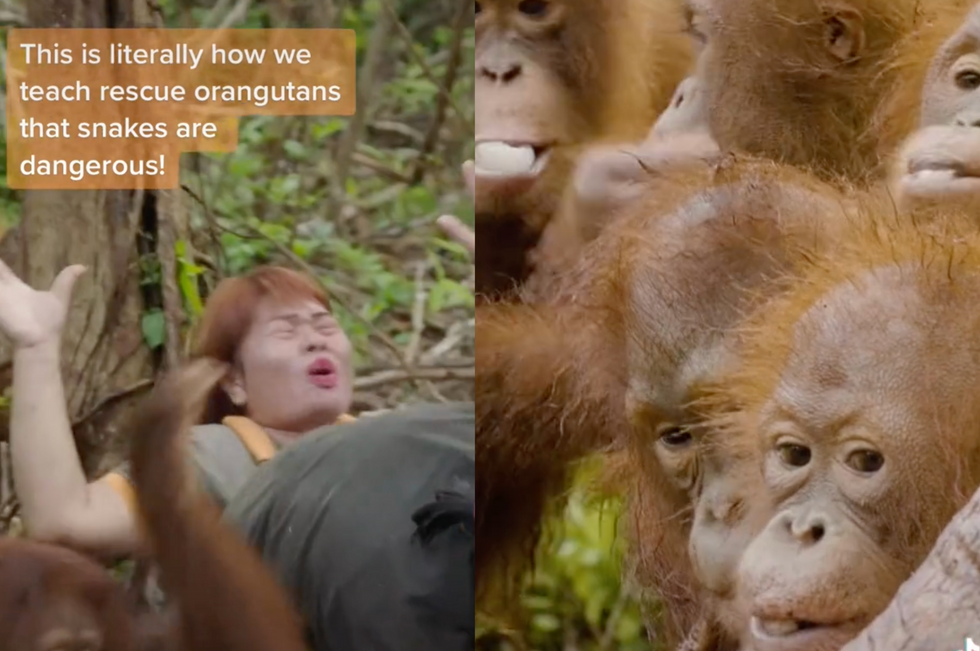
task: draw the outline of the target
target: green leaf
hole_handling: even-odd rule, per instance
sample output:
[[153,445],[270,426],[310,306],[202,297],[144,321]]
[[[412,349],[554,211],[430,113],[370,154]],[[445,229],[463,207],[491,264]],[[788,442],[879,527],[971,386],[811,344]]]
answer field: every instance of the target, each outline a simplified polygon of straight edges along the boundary
[[452,253],[462,259],[468,261],[471,256],[465,247],[458,243],[437,237],[433,237],[432,240],[436,247]]
[[330,118],[314,125],[311,130],[311,134],[315,141],[321,142],[327,139],[334,134],[343,131],[346,127],[347,121],[339,118]]
[[585,619],[592,625],[597,627],[601,625],[603,612],[607,604],[613,603],[613,600],[609,594],[604,591],[593,590],[588,595],[579,595],[587,597],[585,612]]
[[163,310],[155,309],[142,314],[141,327],[144,340],[151,349],[156,349],[162,346],[166,340],[166,324]]
[[311,254],[318,249],[319,243],[313,240],[295,240],[292,244],[292,249],[295,254],[302,259],[308,260]]
[[470,291],[460,283],[447,278],[443,278],[436,282],[430,290],[428,298],[428,310],[432,313],[438,313],[446,309],[462,306],[471,307],[475,305],[474,297]]
[[274,177],[269,185],[268,195],[270,200],[276,203],[284,204],[289,203],[296,199],[302,184],[302,178],[297,174],[291,174],[284,176]]
[[555,606],[553,600],[545,596],[537,595],[526,595],[523,600],[525,606],[530,610],[539,610],[539,611],[551,609]]
[[290,230],[285,226],[281,224],[273,222],[260,222],[257,226],[257,230],[270,239],[277,242],[282,243],[288,242],[292,234]]
[[622,643],[631,642],[639,640],[642,631],[642,627],[638,618],[629,612],[623,614],[616,623],[616,637],[618,641]]
[[240,179],[249,179],[255,176],[262,170],[264,163],[260,158],[248,155],[244,153],[241,153],[232,157],[228,164],[228,170],[231,175]]
[[195,318],[201,315],[203,311],[203,302],[198,289],[198,276],[203,273],[204,269],[188,261],[187,250],[187,242],[183,240],[178,240],[175,245],[175,250],[178,263],[178,280],[185,306],[190,313]]
[[555,632],[561,628],[561,622],[557,617],[551,614],[539,613],[534,616],[532,622],[532,626],[542,632]]
[[400,195],[399,200],[403,209],[407,215],[413,216],[426,215],[435,213],[439,203],[431,190],[423,186],[415,186],[408,189]]
[[295,140],[288,140],[283,143],[283,148],[286,154],[291,158],[302,161],[307,157],[307,149],[303,143]]

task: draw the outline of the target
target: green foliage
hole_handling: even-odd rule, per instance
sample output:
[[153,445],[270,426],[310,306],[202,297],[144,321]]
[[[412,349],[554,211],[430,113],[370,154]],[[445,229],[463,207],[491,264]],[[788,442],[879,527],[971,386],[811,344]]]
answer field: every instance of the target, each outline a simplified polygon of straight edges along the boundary
[[[0,159],[0,238],[3,232],[19,223],[22,209],[22,197],[20,192],[9,188],[7,181],[7,163],[5,153]],[[0,124],[0,151],[5,152],[7,147],[6,124]],[[7,30],[0,30],[0,46],[6,51],[7,45]],[[6,97],[6,75],[0,75],[0,89]]]
[[[1,156],[0,161],[0,237],[5,230],[18,224],[20,220],[22,209],[22,198],[20,192],[9,188],[7,181],[7,173],[6,156]],[[0,148],[6,150],[6,130],[0,130]]]
[[[367,116],[352,157],[341,171],[337,157],[352,121],[345,117],[245,117],[239,121],[239,145],[233,153],[198,153],[184,157],[181,180],[189,190],[193,249],[215,260],[220,275],[239,275],[260,264],[281,264],[314,272],[336,300],[332,309],[354,344],[356,365],[391,366],[391,354],[376,344],[379,333],[402,346],[412,339],[413,314],[420,291],[424,293],[426,331],[471,317],[475,301],[467,281],[473,270],[470,255],[459,245],[446,241],[434,222],[440,214],[453,214],[471,225],[474,221],[472,200],[464,190],[459,165],[473,156],[472,128],[474,117],[473,65],[475,40],[472,25],[463,31],[461,60],[451,92],[454,106],[447,106],[432,151],[421,151],[432,124],[449,62],[446,49],[455,37],[449,21],[456,7],[449,1],[437,3],[393,3],[403,23],[416,40],[409,44],[397,29],[387,35],[384,65],[376,73],[376,83],[357,110]],[[386,10],[381,0],[355,0],[344,5],[336,26],[356,30],[358,64],[363,66],[376,20]],[[188,319],[192,324],[200,313],[203,269],[186,255],[186,243],[178,243],[178,281]],[[248,24],[269,19],[268,2],[253,3]],[[168,21],[187,20],[173,1],[161,5]],[[192,3],[192,20],[199,22],[211,7],[206,3]],[[419,287],[415,275],[420,264],[426,269]],[[419,168],[421,182],[410,183]]]
[[[522,602],[529,624],[520,634],[523,643],[532,651],[660,651],[648,641],[637,601],[622,582],[622,542],[617,537],[617,522],[620,506],[617,502],[590,502],[583,487],[572,493],[563,518],[540,551],[536,570],[525,587]],[[522,648],[516,641],[487,647],[503,651]],[[500,629],[488,624],[477,635],[502,634]]]
[[205,270],[188,258],[188,243],[182,239],[176,242],[175,249],[178,265],[178,281],[185,309],[191,318],[195,320],[203,313],[203,302],[198,287],[198,280]]
[[[261,264],[278,264],[314,273],[336,299],[332,308],[354,345],[356,365],[384,369],[400,365],[380,339],[404,346],[421,338],[420,355],[442,340],[450,326],[473,319],[474,300],[469,285],[473,262],[463,247],[445,240],[434,222],[439,215],[452,214],[473,225],[473,202],[464,190],[460,164],[474,155],[474,28],[464,29],[462,55],[450,93],[453,100],[438,120],[435,110],[447,75],[448,47],[456,37],[448,25],[457,8],[453,0],[401,0],[391,3],[403,24],[383,38],[384,54],[372,88],[357,103],[363,126],[353,134],[354,119],[334,116],[314,117],[251,116],[239,120],[239,145],[233,153],[192,153],[182,157],[180,179],[190,227],[175,244],[176,282],[181,296],[185,325],[194,325],[202,314],[206,291],[222,277],[241,274]],[[286,18],[290,27],[308,27],[326,4],[342,9],[333,26],[357,30],[357,64],[363,67],[376,23],[388,0],[352,0],[342,3],[253,1],[238,28],[264,28]],[[167,323],[162,307],[163,268],[151,246],[135,262],[145,309],[140,324],[144,343],[155,351],[166,345]],[[224,19],[231,5],[215,13],[215,0],[160,0],[152,6],[168,27],[200,27],[205,17]],[[20,220],[22,196],[5,185],[6,161],[0,157],[0,233]],[[391,391],[395,401],[410,401],[417,384],[406,382]],[[424,307],[423,337],[416,337],[417,303]],[[450,363],[472,355],[470,340],[463,343],[457,358]],[[0,147],[6,147],[6,125],[0,125]],[[352,140],[352,156],[342,161],[348,140]],[[105,252],[122,258],[131,252]]]
[[166,325],[165,316],[162,310],[154,308],[145,312],[142,316],[141,323],[141,328],[144,340],[149,348],[155,349],[163,346],[166,341]]
[[428,297],[427,309],[431,312],[440,312],[448,308],[461,306],[471,308],[475,308],[475,302],[472,293],[459,283],[443,277],[431,287]]

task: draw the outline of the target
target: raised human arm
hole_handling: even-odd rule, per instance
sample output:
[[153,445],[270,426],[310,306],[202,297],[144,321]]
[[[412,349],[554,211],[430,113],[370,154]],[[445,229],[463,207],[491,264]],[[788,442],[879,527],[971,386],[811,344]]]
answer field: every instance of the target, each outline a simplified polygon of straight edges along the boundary
[[62,270],[49,291],[38,291],[27,286],[0,260],[0,330],[10,338],[14,346],[13,371],[13,396],[11,418],[11,455],[15,487],[22,506],[22,517],[29,536],[41,540],[64,543],[101,555],[112,556],[131,552],[137,547],[138,531],[132,512],[118,489],[121,477],[111,475],[89,484],[86,479],[73,438],[61,376],[60,359],[61,335],[74,284],[85,268],[75,266]]

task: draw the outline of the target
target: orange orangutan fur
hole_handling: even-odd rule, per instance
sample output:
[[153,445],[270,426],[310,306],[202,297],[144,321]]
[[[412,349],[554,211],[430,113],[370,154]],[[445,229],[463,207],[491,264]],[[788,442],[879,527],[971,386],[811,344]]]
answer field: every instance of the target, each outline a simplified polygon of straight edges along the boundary
[[[692,623],[697,613],[696,590],[686,559],[686,526],[689,497],[669,488],[654,468],[630,447],[650,435],[636,405],[630,408],[630,368],[642,362],[661,366],[665,374],[677,373],[693,350],[712,345],[722,329],[755,299],[742,299],[737,292],[766,283],[768,276],[787,262],[782,254],[788,241],[819,242],[834,230],[835,216],[847,214],[845,199],[833,189],[800,172],[764,161],[738,159],[723,167],[691,171],[657,183],[658,211],[644,209],[645,203],[624,215],[590,247],[574,272],[557,280],[546,304],[480,306],[477,315],[477,472],[480,483],[477,511],[478,585],[482,595],[500,588],[509,591],[531,561],[544,516],[562,503],[560,498],[576,462],[597,451],[614,452],[625,462],[623,480],[615,489],[633,496],[639,508],[634,524],[643,534],[632,537],[651,550],[640,555],[636,568],[641,583],[655,586],[669,602],[680,631]],[[681,320],[665,339],[656,332],[656,320],[665,307]],[[698,316],[704,305],[714,305],[709,313]]]
[[[528,60],[551,69],[562,78],[571,100],[564,108],[568,116],[546,116],[551,121],[574,125],[551,150],[551,162],[531,188],[523,192],[487,198],[489,205],[478,209],[476,224],[477,238],[484,253],[476,256],[477,290],[481,297],[507,295],[534,271],[529,256],[556,210],[581,148],[590,143],[642,139],[660,112],[669,104],[674,88],[686,73],[691,61],[691,47],[682,30],[681,0],[628,0],[612,3],[601,0],[564,0],[562,38],[539,43],[528,41]],[[482,26],[477,16],[477,70],[482,65],[479,51],[502,33]],[[481,99],[496,91],[496,85],[478,89]],[[530,110],[520,106],[512,107],[512,114]],[[478,124],[478,130],[493,129],[493,125]],[[488,0],[483,12],[495,3]]]

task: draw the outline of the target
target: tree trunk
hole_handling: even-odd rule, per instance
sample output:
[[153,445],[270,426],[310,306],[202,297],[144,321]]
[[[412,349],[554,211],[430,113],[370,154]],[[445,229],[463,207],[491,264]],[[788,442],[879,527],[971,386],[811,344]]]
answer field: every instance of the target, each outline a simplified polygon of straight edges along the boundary
[[952,651],[964,648],[965,637],[980,645],[980,489],[948,525],[925,561],[909,580],[904,583],[887,609],[856,638],[845,646],[841,651]]
[[[13,241],[0,246],[12,267],[32,287],[47,288],[61,269],[71,264],[84,264],[89,272],[77,283],[63,341],[63,374],[69,411],[83,463],[89,475],[99,474],[119,460],[122,446],[117,428],[138,395],[150,387],[158,360],[144,343],[141,324],[144,309],[163,306],[161,288],[140,283],[148,259],[159,269],[156,249],[159,219],[156,193],[139,190],[122,191],[25,191],[23,218]],[[132,27],[150,25],[145,0],[32,0],[28,4],[29,24],[34,27]],[[0,352],[0,387],[9,385],[10,349]]]

